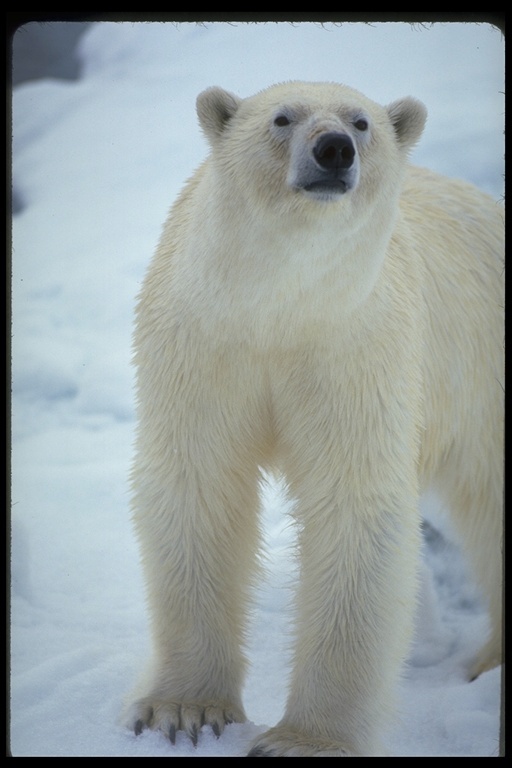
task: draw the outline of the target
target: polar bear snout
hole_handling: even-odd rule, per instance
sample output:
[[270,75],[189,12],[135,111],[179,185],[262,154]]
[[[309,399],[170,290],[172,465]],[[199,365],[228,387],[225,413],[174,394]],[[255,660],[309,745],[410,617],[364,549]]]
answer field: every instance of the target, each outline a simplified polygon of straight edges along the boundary
[[357,152],[352,138],[346,133],[338,131],[325,131],[318,136],[310,150],[307,163],[302,166],[303,172],[300,185],[304,191],[318,199],[327,200],[332,200],[352,189],[356,186],[359,177]]
[[292,189],[298,190],[317,200],[332,201],[356,187],[359,179],[359,159],[356,146],[351,136],[343,131],[330,128],[315,132],[313,140],[304,139],[304,134],[296,137],[292,149],[288,181]]
[[347,134],[336,132],[329,132],[320,136],[313,149],[313,155],[316,161],[321,168],[328,170],[348,169],[352,166],[355,155],[355,148],[351,138]]

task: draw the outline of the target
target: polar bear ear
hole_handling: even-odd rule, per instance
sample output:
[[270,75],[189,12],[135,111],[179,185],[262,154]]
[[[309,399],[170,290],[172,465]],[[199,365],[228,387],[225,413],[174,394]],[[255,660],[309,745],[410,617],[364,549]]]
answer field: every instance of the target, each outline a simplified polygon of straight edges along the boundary
[[407,97],[396,101],[387,106],[387,112],[394,129],[398,142],[405,150],[409,150],[419,139],[423,131],[427,117],[427,110],[424,104],[418,100],[411,97]]
[[210,87],[198,95],[196,102],[197,113],[200,125],[209,141],[213,143],[218,139],[223,132],[227,124],[236,112],[242,100],[235,95],[219,87]]

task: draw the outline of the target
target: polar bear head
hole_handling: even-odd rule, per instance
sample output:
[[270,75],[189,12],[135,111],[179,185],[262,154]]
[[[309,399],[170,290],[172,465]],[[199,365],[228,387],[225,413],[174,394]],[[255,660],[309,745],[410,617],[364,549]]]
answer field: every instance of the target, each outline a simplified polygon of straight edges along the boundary
[[231,186],[231,193],[247,194],[248,189],[255,189],[273,205],[280,199],[308,200],[318,203],[333,203],[351,195],[364,195],[369,200],[376,196],[387,195],[400,186],[401,174],[406,163],[408,152],[420,137],[426,120],[426,107],[416,99],[408,97],[383,107],[343,84],[290,82],[273,86],[244,100],[218,87],[208,88],[197,97],[197,109],[199,122],[211,146],[214,166],[222,169],[222,179]]

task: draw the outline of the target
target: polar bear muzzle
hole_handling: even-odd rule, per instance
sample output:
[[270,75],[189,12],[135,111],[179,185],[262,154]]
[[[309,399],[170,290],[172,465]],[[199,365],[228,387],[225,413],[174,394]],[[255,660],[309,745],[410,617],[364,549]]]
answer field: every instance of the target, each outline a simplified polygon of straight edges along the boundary
[[292,162],[291,167],[296,169],[293,178],[289,179],[292,187],[310,194],[317,199],[324,200],[334,199],[355,187],[359,178],[356,148],[351,137],[346,133],[332,130],[320,133],[316,138],[314,145],[305,152],[301,152],[297,163]]

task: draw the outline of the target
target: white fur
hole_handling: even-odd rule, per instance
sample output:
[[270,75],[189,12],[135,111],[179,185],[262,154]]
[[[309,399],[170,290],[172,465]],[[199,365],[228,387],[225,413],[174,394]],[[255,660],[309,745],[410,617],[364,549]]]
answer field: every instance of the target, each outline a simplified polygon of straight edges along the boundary
[[[243,100],[214,87],[198,96],[198,118],[212,146],[211,156],[189,181],[171,212],[139,299],[135,344],[138,373],[139,427],[133,478],[135,522],[141,546],[154,639],[153,669],[126,717],[136,731],[147,725],[171,736],[181,727],[194,739],[203,721],[220,733],[226,722],[245,719],[241,696],[245,663],[242,654],[247,603],[257,570],[259,468],[282,470],[296,502],[295,513],[299,529],[300,575],[296,601],[296,641],[289,699],[282,721],[256,741],[253,755],[313,756],[378,754],[397,675],[408,647],[415,596],[419,538],[418,495],[427,484],[436,484],[446,496],[490,606],[493,633],[468,675],[472,676],[501,662],[502,364],[502,288],[503,215],[501,207],[471,186],[407,166],[407,153],[421,133],[427,112],[419,102],[408,98],[383,108],[353,90],[334,84],[286,83]],[[314,195],[300,188],[301,181],[318,172],[311,155],[316,138],[329,130],[349,136],[355,147],[353,187],[344,194]],[[274,120],[283,113],[290,122]]]

